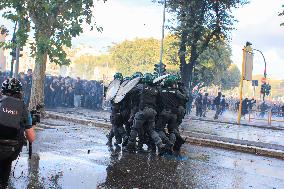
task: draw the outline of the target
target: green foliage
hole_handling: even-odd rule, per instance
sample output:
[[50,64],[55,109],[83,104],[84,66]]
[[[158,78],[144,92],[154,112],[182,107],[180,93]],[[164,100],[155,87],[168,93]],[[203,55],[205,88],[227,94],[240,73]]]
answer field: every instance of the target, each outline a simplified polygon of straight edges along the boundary
[[240,79],[241,77],[241,73],[237,66],[234,64],[232,64],[224,73],[221,78],[221,81],[222,89],[227,90],[229,90],[239,86]]
[[[101,69],[105,67],[121,72],[124,76],[131,75],[135,72],[140,71],[144,73],[154,71],[155,64],[159,63],[160,41],[152,38],[148,39],[136,39],[132,41],[124,41],[111,47],[109,51],[109,54],[97,56],[82,56],[76,59],[73,63],[73,74],[80,76],[84,75],[90,78],[93,74],[93,70],[97,67]],[[231,65],[231,49],[224,43],[219,43],[205,50],[198,60],[199,64],[195,67],[196,71],[195,84],[202,83],[206,86],[209,86],[213,84],[220,84],[224,74]],[[179,46],[177,37],[173,35],[166,36],[164,45],[165,49],[163,63],[166,64],[166,68],[168,72],[176,73],[178,72],[180,63],[178,59],[178,50]]]
[[110,48],[110,53],[112,58],[112,62],[116,65],[114,66],[125,75],[130,75],[135,71],[137,71],[137,67],[141,72],[148,72],[153,70],[153,65],[159,61],[159,41],[155,39],[151,38],[149,39],[136,39],[133,41],[129,41],[127,40]]
[[73,65],[72,74],[76,76],[81,76],[85,75],[87,79],[88,78],[92,78],[93,74],[94,74],[94,70],[96,67],[100,68],[104,68],[109,66],[110,58],[110,56],[108,55],[93,56],[89,55],[83,55],[76,59],[75,60],[72,64]]
[[188,1],[172,0],[168,0],[167,5],[168,11],[176,15],[174,23],[178,23],[170,28],[178,35],[179,39],[179,57],[181,64],[180,68],[181,72],[182,80],[186,83],[192,82],[192,73],[194,69],[195,65],[199,63],[198,58],[210,45],[214,45],[216,41],[224,41],[230,38],[230,32],[233,28],[233,24],[235,20],[232,14],[231,10],[240,6],[247,3],[247,0],[194,0]]
[[[283,10],[280,14],[279,12],[279,16],[284,16],[284,5],[282,5]],[[280,26],[284,26],[284,22],[280,24]]]
[[217,85],[221,83],[221,79],[225,71],[228,69],[232,62],[230,56],[231,58],[231,49],[225,44],[220,42],[215,44],[214,47],[208,48],[200,55],[198,59],[198,63],[195,67],[194,72],[194,79],[193,81],[194,85],[199,84],[197,83],[202,83],[206,86],[211,86],[209,85],[213,84]]
[[[147,39],[140,39],[136,39],[132,41],[125,40],[121,43],[117,44],[110,48],[109,52],[111,57],[112,63],[114,67],[125,75],[131,75],[138,70],[144,73],[147,72],[153,72],[154,64],[159,63],[160,53],[160,41],[156,39],[151,38]],[[164,47],[164,53],[163,62],[166,66],[167,71],[177,72],[179,63],[178,58],[177,37],[170,35],[165,38]]]
[[[77,36],[83,32],[83,23],[90,25],[92,29],[95,25],[91,9],[94,5],[93,0],[48,0],[50,1],[42,0],[7,0],[3,1],[0,1],[0,10],[4,11],[2,16],[7,19],[17,22],[20,26],[17,32],[17,41],[22,47],[26,42],[32,26],[34,32],[35,44],[33,44],[34,50],[32,53],[39,57],[44,54],[48,54],[50,61],[62,65],[71,63],[66,57],[66,54],[63,47],[71,47],[71,42],[72,38]],[[101,30],[101,27],[96,29]]]

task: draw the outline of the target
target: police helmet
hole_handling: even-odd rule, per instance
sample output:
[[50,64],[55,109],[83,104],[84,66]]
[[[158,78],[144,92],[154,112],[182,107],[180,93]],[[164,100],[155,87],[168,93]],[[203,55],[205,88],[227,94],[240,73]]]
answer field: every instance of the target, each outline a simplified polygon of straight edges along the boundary
[[146,73],[142,76],[144,77],[142,78],[144,83],[151,84],[153,83],[154,78],[152,74],[150,73]]
[[167,86],[172,86],[176,83],[177,79],[178,78],[174,75],[169,75],[164,81],[164,85]]
[[14,78],[9,78],[11,79],[7,79],[3,81],[1,89],[1,93],[5,95],[9,93],[9,94],[13,95],[14,94],[19,94],[22,90],[22,85],[20,81],[18,79]]
[[158,76],[160,75],[156,72],[155,72],[151,75],[153,75],[153,79],[160,77]]
[[181,77],[180,74],[177,74],[176,77],[177,77],[177,81],[180,82],[181,81]]
[[132,75],[132,79],[139,77],[142,78],[143,76],[144,75],[140,72],[136,72]]
[[115,72],[114,79],[120,80],[123,80],[123,76],[122,73],[117,72],[116,74]]

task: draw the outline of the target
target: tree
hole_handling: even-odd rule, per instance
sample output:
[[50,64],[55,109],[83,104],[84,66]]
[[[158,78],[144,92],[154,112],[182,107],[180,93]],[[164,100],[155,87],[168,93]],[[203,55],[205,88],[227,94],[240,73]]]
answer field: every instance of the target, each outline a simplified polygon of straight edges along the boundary
[[[110,48],[109,52],[111,56],[111,61],[117,69],[117,70],[121,72],[125,75],[129,75],[137,71],[146,72],[153,72],[154,64],[159,63],[160,49],[160,41],[156,39],[152,38],[140,39],[142,38],[137,38],[131,41],[126,40],[121,43],[117,44]],[[164,51],[163,62],[166,66],[167,71],[172,72],[178,72],[179,61],[178,58],[178,40],[177,36],[173,35],[167,35],[164,40]]]
[[159,41],[153,38],[147,39],[138,39],[138,38],[132,41],[126,40],[121,43],[117,44],[110,48],[109,52],[110,52],[112,58],[112,62],[116,65],[114,66],[125,75],[127,75],[131,74],[139,69],[139,71],[144,72],[148,72],[153,70],[153,65],[158,62],[159,62]]
[[[19,23],[19,28],[17,32],[17,41],[18,45],[22,46],[26,43],[31,25],[34,32],[34,41],[32,54],[35,56],[36,62],[33,74],[33,83],[32,87],[30,107],[34,107],[37,103],[43,103],[44,95],[43,89],[47,59],[60,65],[67,65],[71,62],[66,58],[66,54],[63,47],[71,47],[71,39],[79,35],[83,32],[83,24],[91,25],[91,30],[96,25],[93,21],[92,8],[94,5],[93,0],[13,0],[6,0],[4,1],[0,1],[0,10],[4,11],[3,17]],[[102,28],[96,28],[100,31]]]
[[195,67],[198,63],[198,59],[201,54],[207,49],[209,45],[214,46],[216,41],[223,41],[229,38],[231,29],[232,31],[232,26],[235,20],[233,16],[231,11],[233,8],[237,8],[242,5],[248,2],[245,0],[193,0],[189,1],[173,0],[168,0],[167,3],[168,11],[176,15],[175,19],[176,19],[177,26],[170,27],[179,37],[180,41],[179,46],[179,50],[180,68],[182,79],[186,86],[192,81],[192,74]]
[[83,55],[75,59],[72,63],[72,67],[73,67],[72,71],[72,75],[81,77],[85,76],[85,78],[93,78],[94,74],[94,71],[96,67],[101,69],[104,68],[108,69],[109,67],[110,69],[113,68],[108,66],[110,62],[110,55],[108,54],[106,55],[93,56],[91,55]]
[[[73,69],[72,73],[80,77],[84,76],[91,79],[94,72],[92,71],[97,68],[103,71],[106,66],[110,69],[122,72],[124,76],[130,75],[137,71],[146,72],[153,72],[154,64],[158,63],[159,59],[160,41],[152,38],[144,39],[138,39],[138,38],[131,41],[126,40],[111,47],[108,54],[97,56],[91,56],[85,55],[78,58],[73,62]],[[220,42],[213,47],[208,48],[199,56],[198,60],[199,64],[195,68],[194,84],[198,84],[203,83],[203,85],[208,86],[215,84],[220,84],[224,72],[228,69],[232,62],[230,58],[231,56],[231,50],[229,46],[223,42]],[[178,56],[179,43],[177,36],[171,35],[165,36],[164,45],[164,51],[163,62],[166,66],[167,72],[173,73],[177,73],[179,69],[179,64],[180,64]]]
[[214,48],[208,48],[200,55],[199,56],[197,60],[198,64],[195,67],[193,71],[193,85],[201,84],[201,83],[205,86],[209,86],[213,84],[215,85],[219,85],[221,83],[221,79],[225,71],[229,68],[232,63],[231,58],[231,50],[229,46],[222,42],[218,42],[220,43],[216,43]]
[[240,79],[241,77],[241,73],[237,66],[234,64],[232,64],[224,73],[221,78],[221,81],[222,89],[227,90],[229,90],[239,86]]
[[8,35],[9,32],[7,28],[3,25],[1,25],[0,28],[0,34],[3,35]]
[[[283,11],[279,13],[279,16],[284,16],[284,5],[282,5]],[[284,22],[280,24],[280,26],[284,26]]]

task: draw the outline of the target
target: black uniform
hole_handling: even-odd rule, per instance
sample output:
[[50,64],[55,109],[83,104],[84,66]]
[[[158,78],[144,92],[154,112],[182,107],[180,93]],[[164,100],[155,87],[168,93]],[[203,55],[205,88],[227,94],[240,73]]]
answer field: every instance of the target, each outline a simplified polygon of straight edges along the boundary
[[223,114],[225,112],[226,108],[226,101],[224,97],[223,96],[220,102],[220,104],[221,108],[220,106],[221,110],[220,114]]
[[221,111],[220,102],[221,104],[221,93],[218,93],[218,95],[214,100],[214,104],[216,108],[216,112],[214,118],[214,119],[218,119],[218,117]]
[[183,95],[179,98],[178,103],[178,108],[179,110],[177,116],[177,122],[179,126],[181,124],[184,117],[186,113],[187,103],[189,100],[189,96],[187,95],[188,93],[186,89],[182,83],[179,83],[178,85],[178,89],[181,93]]
[[[156,129],[164,143],[169,147],[173,147],[176,142],[177,137],[180,137],[178,126],[179,126],[178,118],[180,113],[180,106],[179,102],[184,101],[186,101],[186,96],[179,91],[178,89],[171,88],[167,88],[163,87],[165,88],[161,88],[159,97],[160,103],[159,103],[163,110],[159,113],[156,126]],[[166,125],[167,126],[168,134],[168,138],[165,131],[165,129]]]
[[244,117],[247,113],[248,115],[248,100],[246,97],[242,102],[242,109],[241,113]]
[[136,142],[136,138],[139,134],[139,139],[143,138],[145,134],[148,134],[151,140],[160,148],[162,147],[162,141],[157,132],[154,130],[155,126],[155,120],[157,112],[156,113],[157,103],[158,91],[156,87],[148,85],[149,84],[138,84],[135,88],[134,94],[135,93],[137,93],[139,98],[139,111],[135,114],[134,119],[134,121],[130,135],[127,147],[127,149],[133,149],[135,146]]
[[[32,126],[32,120],[30,115],[23,102],[23,107],[22,105],[23,110],[21,115],[20,122],[19,126],[16,128],[9,127],[1,125],[0,126],[0,188],[4,188],[7,187],[8,182],[11,169],[12,160],[13,161],[17,158],[22,148],[25,141],[24,135],[24,131],[31,128]],[[14,149],[13,151],[10,145],[14,145]],[[7,157],[6,158],[7,153],[12,154]],[[3,141],[8,141],[9,142],[5,142]]]
[[201,118],[202,114],[202,96],[200,93],[196,99],[195,98],[196,112],[196,116],[200,116]]
[[205,95],[203,98],[202,103],[202,107],[203,117],[206,117],[207,108],[209,104],[208,95]]
[[128,98],[124,98],[121,102],[117,103],[111,102],[112,104],[111,111],[111,115],[110,119],[112,124],[112,128],[108,136],[108,140],[109,140],[108,144],[110,145],[111,141],[114,136],[116,140],[116,144],[121,144],[122,142],[122,140],[126,142],[128,137],[127,136],[126,132],[123,125],[124,125],[125,122],[128,122],[130,112],[129,114],[126,103],[128,102]]

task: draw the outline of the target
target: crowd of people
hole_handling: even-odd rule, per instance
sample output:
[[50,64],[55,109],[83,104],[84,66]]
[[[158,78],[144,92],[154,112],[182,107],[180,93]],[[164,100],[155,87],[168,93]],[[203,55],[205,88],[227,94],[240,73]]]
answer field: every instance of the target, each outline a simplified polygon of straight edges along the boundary
[[[56,76],[51,76],[47,75],[45,79],[45,87],[44,85],[45,98],[44,103],[46,108],[68,107],[72,108],[81,107],[89,109],[96,110],[102,109],[103,97],[104,89],[102,81],[96,81],[92,80],[90,81],[86,80],[82,80],[78,77],[76,78]],[[19,79],[23,86],[24,98],[25,103],[28,104],[30,100],[31,91],[32,83],[32,70],[29,69],[26,74],[22,73],[19,73]],[[0,73],[0,82],[3,82],[7,77],[8,79],[7,73]]]
[[209,96],[208,92],[203,95],[200,93],[198,93],[196,99],[195,97],[194,105],[196,109],[196,116],[202,117],[206,117],[206,114],[208,110],[216,110],[216,112],[214,116],[214,119],[218,119],[218,116],[223,114],[228,107],[228,104],[224,94],[223,96],[221,92],[219,92],[217,97]]
[[[194,100],[194,104],[193,104],[196,109],[196,116],[202,117],[206,117],[206,113],[210,110],[216,110],[216,112],[214,116],[214,119],[218,119],[218,115],[222,115],[224,112],[228,110],[232,112],[238,112],[240,103],[239,99],[231,98],[233,97],[227,98],[220,92],[219,92],[217,97],[211,96],[210,97],[208,93],[203,94],[199,93],[195,96]],[[272,116],[280,117],[284,117],[284,103],[279,102],[261,101],[257,101],[253,98],[249,99],[250,98],[245,98],[242,100],[242,104],[241,113],[243,117],[253,111],[256,112],[259,117],[264,117],[265,114],[269,111],[271,111]],[[191,106],[191,104],[189,105],[188,106]],[[190,109],[189,107],[187,108]]]

